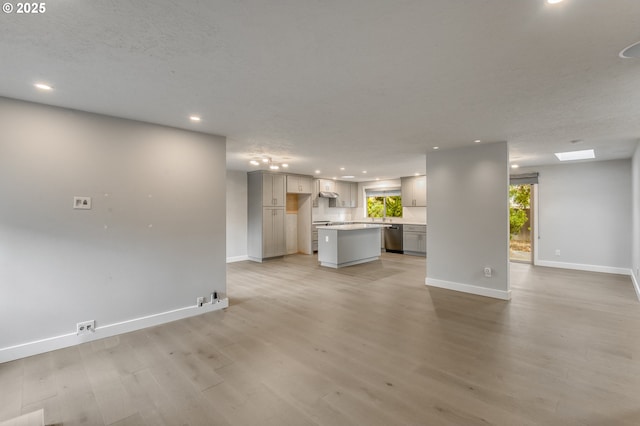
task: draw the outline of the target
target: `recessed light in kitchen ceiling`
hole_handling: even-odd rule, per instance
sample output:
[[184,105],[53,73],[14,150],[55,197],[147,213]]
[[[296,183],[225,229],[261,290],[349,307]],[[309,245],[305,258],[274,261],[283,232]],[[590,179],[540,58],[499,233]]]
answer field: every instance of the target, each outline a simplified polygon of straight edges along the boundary
[[192,122],[199,122],[201,121],[201,117],[194,115],[192,115],[189,117]]
[[556,4],[561,2],[564,0],[546,0],[548,4]]
[[340,167],[340,170],[343,171],[346,169],[344,167]]
[[519,168],[519,165],[517,164],[513,164],[512,163],[511,168],[515,169]]
[[251,160],[250,163],[251,165],[258,166],[260,163],[256,160]]
[[475,141],[474,139],[474,143],[479,143],[482,141],[480,139],[476,139]]
[[434,150],[438,150],[440,148],[438,146],[434,146],[433,148]]
[[619,55],[622,58],[640,58],[640,41],[639,41],[627,47],[620,52]]
[[361,172],[364,174],[365,174],[368,172],[365,170]]
[[352,179],[356,176],[348,175],[344,175],[346,176],[341,176],[341,178],[346,179]]
[[287,163],[283,163],[281,166],[284,168],[288,168],[289,165]]
[[315,170],[315,174],[319,174],[322,172],[319,170]]

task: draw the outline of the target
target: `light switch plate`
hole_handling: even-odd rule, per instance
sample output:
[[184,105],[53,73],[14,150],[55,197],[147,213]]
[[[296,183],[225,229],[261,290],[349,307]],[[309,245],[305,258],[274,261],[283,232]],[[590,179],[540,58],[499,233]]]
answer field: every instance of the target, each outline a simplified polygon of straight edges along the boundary
[[91,197],[74,196],[73,201],[73,208],[76,209],[91,209],[92,202]]

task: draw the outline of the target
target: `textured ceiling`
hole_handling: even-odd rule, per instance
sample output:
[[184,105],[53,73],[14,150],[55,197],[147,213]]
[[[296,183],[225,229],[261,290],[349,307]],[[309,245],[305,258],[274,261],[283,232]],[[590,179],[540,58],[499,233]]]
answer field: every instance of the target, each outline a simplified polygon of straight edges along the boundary
[[[568,0],[552,6],[541,0],[396,0],[320,1],[316,0],[154,1],[69,1],[48,2],[44,15],[0,14],[0,96],[15,98],[228,136],[227,159],[228,168],[250,170],[249,159],[264,153],[278,160],[287,158],[293,172],[312,173],[319,168],[324,176],[355,175],[365,179],[396,177],[424,171],[426,154],[434,145],[444,149],[472,145],[474,140],[509,142],[511,158],[523,166],[554,163],[553,151],[595,148],[599,159],[628,158],[640,135],[640,59],[620,59],[619,51],[640,39],[640,2],[636,0]],[[37,81],[49,82],[56,90],[40,93],[32,85]],[[201,114],[201,123],[190,123],[189,114]]]

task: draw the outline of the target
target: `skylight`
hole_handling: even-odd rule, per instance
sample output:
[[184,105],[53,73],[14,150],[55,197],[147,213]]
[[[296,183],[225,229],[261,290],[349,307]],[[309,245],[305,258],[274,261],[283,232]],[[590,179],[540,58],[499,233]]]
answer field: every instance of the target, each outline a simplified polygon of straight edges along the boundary
[[555,156],[561,161],[573,161],[578,160],[591,159],[595,158],[595,154],[593,149],[584,150],[574,151],[567,152],[555,153]]

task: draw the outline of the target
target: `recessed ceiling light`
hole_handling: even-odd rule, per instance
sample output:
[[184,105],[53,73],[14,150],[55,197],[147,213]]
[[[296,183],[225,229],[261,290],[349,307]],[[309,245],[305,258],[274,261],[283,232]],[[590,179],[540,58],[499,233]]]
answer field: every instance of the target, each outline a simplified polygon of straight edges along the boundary
[[434,146],[433,148],[434,150],[438,150],[440,148],[438,146]]
[[512,163],[511,168],[515,169],[519,168],[519,165],[517,164],[513,164]]
[[277,170],[280,168],[278,167],[280,166],[273,164],[268,167],[273,170]]
[[344,167],[340,167],[340,170],[343,171],[346,169]]
[[189,117],[191,121],[195,122],[199,122],[201,121],[201,117],[194,115],[193,115]]
[[561,2],[564,0],[546,0],[548,4],[556,4]]
[[419,176],[421,174],[417,173],[414,173],[415,176]]
[[561,161],[573,161],[578,160],[591,159],[595,158],[595,154],[593,148],[588,150],[573,151],[567,152],[555,153],[555,156]]
[[368,172],[365,170],[361,172],[364,174],[365,174]]
[[259,165],[260,163],[256,160],[251,160],[250,163],[251,164],[255,166]]
[[52,87],[49,85],[42,83],[37,83],[33,85],[35,86],[35,87],[41,90],[49,91],[52,90]]
[[350,175],[344,175],[346,176],[341,176],[341,178],[346,179],[352,179],[356,176]]
[[482,141],[479,139],[474,140],[475,143],[479,143]]
[[267,158],[262,158],[262,162],[264,163],[268,163],[269,161],[269,159]]
[[378,181],[381,179],[379,178],[374,179],[377,181]]
[[332,179],[335,180],[338,178],[334,176]]
[[281,166],[284,168],[288,168],[289,165],[287,163],[283,163]]
[[319,170],[315,170],[315,174],[319,174],[322,172]]

